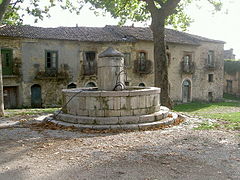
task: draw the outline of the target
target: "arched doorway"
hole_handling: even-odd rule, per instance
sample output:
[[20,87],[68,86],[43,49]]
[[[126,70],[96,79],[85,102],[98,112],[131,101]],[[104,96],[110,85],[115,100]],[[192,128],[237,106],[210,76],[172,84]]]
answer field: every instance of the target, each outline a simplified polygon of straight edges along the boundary
[[184,103],[192,101],[191,100],[191,82],[188,80],[184,80],[182,84],[182,100]]
[[37,84],[35,84],[31,86],[31,106],[35,108],[38,108],[42,106],[42,102],[41,91],[41,86]]

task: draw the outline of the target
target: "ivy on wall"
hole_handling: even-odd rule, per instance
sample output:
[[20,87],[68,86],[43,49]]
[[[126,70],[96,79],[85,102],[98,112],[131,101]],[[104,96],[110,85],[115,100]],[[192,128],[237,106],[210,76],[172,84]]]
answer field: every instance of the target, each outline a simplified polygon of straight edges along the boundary
[[229,74],[235,74],[236,72],[240,72],[240,60],[234,60],[228,59],[230,60],[224,60],[224,72],[228,73]]

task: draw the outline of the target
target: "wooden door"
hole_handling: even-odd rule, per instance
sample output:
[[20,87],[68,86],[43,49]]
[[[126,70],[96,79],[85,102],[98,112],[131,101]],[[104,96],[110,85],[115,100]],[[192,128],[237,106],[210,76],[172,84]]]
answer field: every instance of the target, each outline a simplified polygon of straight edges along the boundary
[[17,87],[4,87],[3,90],[4,94],[3,92],[4,96],[4,105],[5,109],[16,108],[17,108],[18,103],[17,100]]

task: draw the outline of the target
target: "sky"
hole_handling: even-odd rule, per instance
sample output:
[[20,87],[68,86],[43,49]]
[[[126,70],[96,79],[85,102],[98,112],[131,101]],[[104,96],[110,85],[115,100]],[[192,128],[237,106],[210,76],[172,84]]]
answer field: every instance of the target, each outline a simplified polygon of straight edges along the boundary
[[[240,18],[240,0],[223,0],[224,4],[223,10],[214,14],[212,12],[212,7],[206,4],[206,0],[200,2],[200,7],[193,4],[186,9],[186,12],[191,15],[191,16],[194,21],[190,26],[187,31],[189,33],[213,39],[225,41],[225,49],[233,48],[237,59],[240,59],[240,20],[237,18]],[[24,23],[36,26],[47,27],[72,26],[77,26],[102,27],[106,25],[117,25],[119,20],[111,18],[110,14],[106,14],[106,16],[95,16],[94,12],[89,9],[90,5],[85,5],[81,11],[80,15],[75,15],[56,7],[51,10],[51,18],[45,18],[44,20],[37,23],[33,23],[34,21],[32,18],[28,17],[24,19]],[[150,26],[150,21],[142,23],[135,23],[134,22],[134,26]],[[126,25],[132,25],[133,23],[129,21]]]

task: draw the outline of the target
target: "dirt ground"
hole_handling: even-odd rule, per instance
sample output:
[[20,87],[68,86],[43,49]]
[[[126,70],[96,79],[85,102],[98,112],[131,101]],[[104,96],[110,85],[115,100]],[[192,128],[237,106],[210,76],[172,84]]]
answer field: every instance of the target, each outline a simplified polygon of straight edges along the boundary
[[140,180],[169,180],[173,179],[206,180],[236,180],[240,179],[240,139],[239,132],[235,131],[213,130],[193,130],[202,120],[194,118],[187,118],[186,122],[180,125],[161,130],[149,131],[142,131],[119,133],[108,133],[104,134],[96,133],[83,133],[78,131],[54,130],[39,128],[24,127],[18,128],[6,128],[0,129],[0,180],[116,180],[120,179],[127,180],[133,179]]

